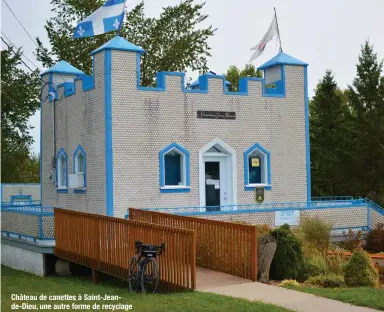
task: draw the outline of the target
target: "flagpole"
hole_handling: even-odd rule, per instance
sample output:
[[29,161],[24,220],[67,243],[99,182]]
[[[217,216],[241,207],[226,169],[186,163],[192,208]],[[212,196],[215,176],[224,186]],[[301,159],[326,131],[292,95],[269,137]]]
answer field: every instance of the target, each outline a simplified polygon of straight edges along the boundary
[[278,23],[276,10],[274,6],[274,8],[275,16],[277,28],[278,35],[280,46],[280,52],[283,52],[281,43],[281,39],[279,29]]

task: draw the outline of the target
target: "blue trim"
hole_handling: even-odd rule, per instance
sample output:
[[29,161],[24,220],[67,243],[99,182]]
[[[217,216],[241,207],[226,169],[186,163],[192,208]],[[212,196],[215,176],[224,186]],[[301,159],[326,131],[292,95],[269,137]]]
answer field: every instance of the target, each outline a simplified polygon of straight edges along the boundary
[[273,67],[277,65],[284,65],[282,64],[290,65],[307,66],[308,64],[302,61],[292,57],[282,52],[278,54],[270,60],[259,67],[256,69],[261,70],[263,70],[267,68]]
[[41,239],[38,238],[30,235],[26,235],[14,232],[11,232],[2,230],[1,232],[7,234],[7,236],[12,235],[16,235],[20,238],[18,239],[25,238],[30,238],[34,240],[35,242],[37,239],[42,240],[54,240],[54,237],[41,238]]
[[[190,192],[190,155],[189,151],[177,143],[174,142],[162,149],[159,153],[159,175],[160,193],[173,193]],[[167,187],[165,185],[164,155],[174,148],[178,150],[184,154],[185,160],[185,177],[186,187],[182,187],[174,189],[170,188],[171,189],[163,189],[163,187]]]
[[86,161],[86,153],[80,143],[73,154],[73,173],[76,173],[76,156],[78,152],[81,152],[84,158],[84,187],[80,189],[74,189],[74,193],[85,193],[86,190],[84,189],[87,187],[86,172],[87,168]]
[[113,192],[113,172],[112,133],[112,98],[111,92],[112,84],[111,79],[112,63],[112,59],[111,50],[107,49],[104,53],[104,80],[105,111],[105,136],[106,170],[106,216],[113,216],[113,208],[114,203]]
[[61,88],[64,88],[63,94],[65,98],[76,94],[76,81],[81,81],[82,85],[82,91],[85,92],[91,90],[95,88],[94,76],[81,75],[81,76],[76,77],[73,82],[64,82],[57,85],[56,99],[57,99],[59,92]]
[[94,73],[92,74],[94,75],[85,75],[78,77],[80,78],[75,78],[74,81],[79,80],[83,81],[82,82],[82,90],[83,92],[91,90],[95,88]]
[[[156,79],[156,87],[145,87],[141,86],[140,65],[141,56],[138,52],[136,55],[136,78],[137,90],[145,91],[158,92],[164,92],[167,90],[166,85],[166,76],[177,76],[181,77],[181,82],[180,86],[183,93],[194,93],[209,94],[209,79],[221,79],[223,84],[223,94],[227,95],[240,96],[248,96],[248,81],[254,81],[261,82],[262,92],[262,97],[285,97],[285,95],[279,94],[267,94],[265,90],[265,79],[261,78],[253,77],[241,77],[239,81],[239,92],[235,92],[227,91],[225,76],[204,74],[199,76],[199,89],[192,89],[186,88],[185,79],[185,74],[181,72],[157,72]],[[285,89],[285,71],[284,73],[284,91]]]
[[[343,205],[344,206],[338,205],[321,206],[315,207],[310,206],[302,207],[278,208],[270,208],[248,209],[244,209],[225,211],[226,210],[214,211],[206,211],[184,212],[174,212],[170,211],[167,213],[173,213],[179,215],[187,216],[200,215],[211,215],[232,214],[257,213],[262,212],[264,213],[280,211],[295,210],[314,210],[337,209],[352,209],[358,207],[363,207],[367,206],[363,203],[359,203],[361,204],[357,204]],[[153,211],[157,211],[154,209],[147,209]],[[222,210],[222,205],[221,208]]]
[[190,188],[186,188],[180,187],[182,188],[170,189],[160,189],[160,193],[186,193],[190,192]]
[[281,75],[281,80],[273,82],[270,83],[276,83],[276,88],[268,88],[266,87],[267,83],[266,84],[267,76],[267,70],[264,70],[264,75],[263,92],[263,96],[268,97],[285,97],[286,95],[286,88],[285,71],[285,67],[284,65],[280,65]]
[[68,189],[59,189],[57,188],[58,186],[58,176],[59,178],[58,171],[58,160],[61,155],[62,155],[65,157],[66,165],[66,186],[68,188],[68,159],[67,154],[66,154],[64,149],[62,148],[60,148],[56,156],[56,185],[56,189],[58,193],[67,193],[68,191]]
[[0,183],[0,197],[1,195],[0,202],[4,201],[3,200],[3,185],[4,184]]
[[305,114],[305,122],[306,154],[306,166],[307,188],[307,201],[311,201],[311,172],[310,153],[310,143],[309,122],[309,109],[308,104],[309,106],[308,93],[308,84],[307,65],[304,69],[304,92]]
[[249,185],[249,160],[248,155],[252,152],[257,149],[259,150],[266,155],[267,163],[267,175],[266,179],[267,179],[266,183],[264,183],[268,185],[263,189],[267,190],[271,190],[271,155],[270,151],[265,148],[264,148],[261,144],[257,143],[248,148],[243,154],[244,160],[244,190],[247,191],[251,191],[255,190],[256,187],[250,186],[250,187],[246,185]]
[[145,53],[145,50],[131,43],[123,38],[119,36],[116,36],[98,48],[90,53],[90,55],[94,55],[94,54],[104,50],[109,51],[114,50],[129,51],[139,53]]
[[13,205],[15,200],[16,199],[20,199],[24,201],[29,201],[27,202],[32,203],[32,195],[22,194],[18,194],[20,195],[11,195],[10,198],[10,205]]
[[58,62],[55,65],[48,69],[40,73],[40,76],[42,76],[48,73],[63,74],[83,75],[84,75],[84,72],[76,68],[67,62],[62,60]]

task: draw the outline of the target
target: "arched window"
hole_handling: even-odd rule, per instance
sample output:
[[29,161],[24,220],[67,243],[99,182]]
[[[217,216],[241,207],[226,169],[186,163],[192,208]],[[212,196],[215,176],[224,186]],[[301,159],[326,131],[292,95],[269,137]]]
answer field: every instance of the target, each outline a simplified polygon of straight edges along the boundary
[[85,191],[84,190],[86,187],[86,154],[84,150],[80,144],[75,151],[73,155],[73,173],[77,174],[82,175],[84,180],[83,187],[79,189],[75,189],[75,192]]
[[188,192],[190,188],[189,165],[189,152],[184,148],[176,143],[172,143],[163,149],[159,152],[160,170],[160,192]]
[[265,148],[261,145],[257,143],[252,146],[244,152],[244,182],[246,190],[252,190],[256,187],[263,187],[266,189],[271,189],[271,167],[270,152]]
[[57,191],[67,191],[68,183],[68,164],[67,155],[64,150],[65,149],[61,148],[58,153],[56,157],[56,183]]

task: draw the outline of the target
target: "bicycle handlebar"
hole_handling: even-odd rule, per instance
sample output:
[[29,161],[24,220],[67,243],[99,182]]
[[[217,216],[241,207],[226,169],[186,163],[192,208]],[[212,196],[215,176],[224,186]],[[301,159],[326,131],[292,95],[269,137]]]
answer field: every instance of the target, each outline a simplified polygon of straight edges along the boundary
[[[165,250],[165,243],[163,242],[162,241],[161,245],[157,245],[143,244],[143,242],[141,241],[135,241],[135,244],[136,252],[139,253],[141,248],[144,246],[150,246],[151,250],[152,248],[156,249],[156,252],[158,256]],[[158,252],[158,249],[160,249],[160,252]]]

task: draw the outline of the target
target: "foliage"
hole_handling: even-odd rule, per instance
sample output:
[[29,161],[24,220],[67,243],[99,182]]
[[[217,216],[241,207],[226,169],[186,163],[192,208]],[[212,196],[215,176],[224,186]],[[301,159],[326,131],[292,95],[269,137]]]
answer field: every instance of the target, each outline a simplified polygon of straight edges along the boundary
[[365,249],[370,252],[374,252],[378,253],[380,252],[384,252],[384,223],[378,223],[375,228],[371,230],[368,234],[366,238],[366,242]]
[[289,279],[285,280],[283,280],[280,285],[282,287],[287,287],[291,286],[296,287],[300,287],[300,283],[295,280]]
[[338,275],[333,273],[332,273],[325,275],[321,274],[321,275],[312,276],[304,283],[308,285],[318,286],[326,288],[330,288],[345,287],[344,277],[342,275]]
[[349,152],[353,157],[353,172],[357,186],[356,190],[352,194],[369,197],[375,201],[382,200],[384,195],[384,161],[383,157],[384,153],[384,90],[383,61],[379,61],[377,54],[374,52],[373,47],[368,41],[362,46],[358,61],[357,68],[357,76],[353,81],[352,86],[348,86],[348,104],[353,113],[353,135],[357,135],[357,139],[350,148]]
[[307,272],[306,272],[308,276],[312,276],[323,275],[328,274],[329,271],[328,264],[324,255],[324,254],[315,251],[309,258],[305,257],[307,258],[306,264]]
[[344,194],[352,194],[357,196],[368,197],[377,202],[384,204],[384,148],[384,86],[383,63],[375,52],[372,45],[367,40],[361,48],[356,68],[357,74],[351,86],[346,90],[340,90],[334,80],[333,74],[329,69],[316,87],[314,96],[310,103],[310,136],[312,192],[313,196],[328,196]]
[[288,279],[297,279],[299,280],[303,278],[304,271],[304,260],[300,242],[290,229],[289,225],[286,224],[282,226],[273,230],[270,234],[276,239],[277,247],[271,267],[271,279],[279,280]]
[[303,251],[305,255],[312,254],[314,250],[321,252],[325,255],[328,249],[330,241],[330,237],[331,233],[332,225],[322,220],[318,216],[311,218],[304,218],[301,220],[298,232],[303,244]]
[[346,285],[350,287],[361,287],[359,286],[377,287],[379,284],[379,275],[377,270],[374,266],[372,261],[367,252],[360,249],[354,251],[349,261],[344,268],[344,274]]
[[315,90],[315,94],[309,105],[310,115],[310,132],[311,176],[314,196],[319,196],[337,194],[343,194],[344,186],[347,181],[345,175],[348,170],[349,151],[347,147],[351,139],[349,133],[348,115],[349,113],[344,101],[343,93],[338,87],[331,70],[327,70],[324,77],[317,85]]
[[29,132],[33,128],[27,124],[29,119],[39,107],[39,77],[37,71],[28,73],[20,68],[21,60],[21,50],[16,51],[11,48],[1,51],[1,156],[1,182],[39,182],[39,162],[38,157],[31,155],[29,149],[33,141],[33,139]]
[[[141,75],[142,85],[149,86],[154,84],[157,71],[184,71],[188,68],[202,72],[208,72],[207,59],[210,55],[210,48],[207,40],[214,35],[215,31],[212,26],[205,27],[201,26],[208,16],[202,13],[205,3],[198,4],[190,0],[185,0],[174,6],[163,7],[163,11],[158,18],[146,17],[144,13],[144,0],[136,5],[133,9],[126,13],[126,18],[121,30],[120,35],[132,43],[141,47],[147,52],[141,63]],[[65,60],[90,75],[92,66],[89,53],[94,50],[117,34],[110,33],[92,37],[77,39],[72,38],[74,29],[77,23],[101,6],[104,1],[51,0],[53,11],[56,15],[48,20],[45,26],[51,49],[44,47],[40,40],[38,40],[37,59],[42,62],[44,66],[51,66],[58,59]]]
[[327,255],[326,257],[326,261],[329,273],[333,273],[338,275],[342,275],[344,270],[345,265],[347,264],[349,259],[348,258],[347,256],[339,254],[335,254],[333,255]]
[[256,70],[255,66],[251,64],[246,64],[243,70],[241,70],[234,65],[231,65],[228,69],[225,76],[227,81],[228,81],[232,84],[227,88],[231,91],[235,92],[239,91],[238,86],[239,88],[239,79],[242,77],[255,77],[262,78],[262,73],[260,70]]
[[362,235],[362,231],[360,231],[354,232],[353,230],[349,229],[348,232],[343,231],[344,239],[340,244],[341,246],[349,251],[353,251],[352,252],[357,248],[362,246],[364,242],[363,243]]
[[[59,278],[52,276],[42,277],[19,271],[1,265],[2,296],[1,305],[1,311],[11,311],[11,305],[16,302],[12,298],[12,294],[17,294],[24,293],[28,295],[38,296],[42,294],[49,296],[54,295],[76,295],[92,294],[99,295],[101,299],[107,294],[113,294],[120,298],[115,304],[132,305],[134,311],[142,311],[161,312],[165,311],[180,312],[196,311],[203,312],[242,311],[275,312],[288,312],[291,310],[269,304],[210,293],[196,292],[188,292],[161,294],[149,294],[144,297],[140,294],[127,292],[127,283],[121,280],[115,279],[106,280],[99,284],[93,284],[89,282],[88,278],[84,279],[75,277],[65,278]],[[43,300],[40,300],[29,303],[36,304],[38,308],[40,304],[73,304],[68,301],[67,302],[51,300],[48,302]],[[72,303],[76,304],[92,304],[96,303],[101,305],[108,303],[102,299],[90,302],[89,300],[77,300]],[[90,310],[77,308],[76,311],[84,310],[82,311]],[[107,312],[107,308],[98,310]],[[121,308],[120,312],[128,309]],[[72,307],[69,311],[75,311]]]

